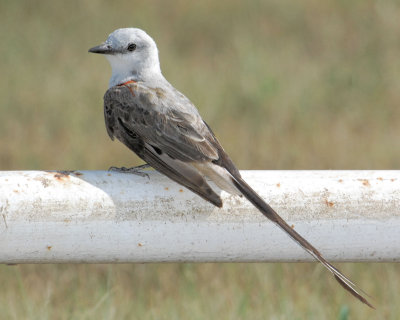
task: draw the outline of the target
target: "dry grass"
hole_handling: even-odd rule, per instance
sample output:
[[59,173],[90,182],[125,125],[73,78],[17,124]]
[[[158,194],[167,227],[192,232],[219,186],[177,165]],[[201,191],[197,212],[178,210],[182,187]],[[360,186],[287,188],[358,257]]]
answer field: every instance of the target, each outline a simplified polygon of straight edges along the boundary
[[[400,30],[398,26],[400,7],[397,1],[374,2],[370,1],[255,1],[247,2],[226,0],[188,3],[184,1],[165,2],[101,1],[3,1],[0,5],[1,30],[0,65],[2,73],[0,80],[0,169],[105,169],[112,165],[132,165],[140,163],[125,147],[110,141],[104,129],[101,98],[106,88],[110,71],[104,58],[87,54],[88,48],[104,40],[107,34],[118,27],[137,26],[147,30],[159,44],[163,72],[170,81],[193,100],[239,167],[245,169],[397,169],[400,157]],[[346,293],[316,264],[152,264],[146,265],[31,265],[0,268],[0,314],[7,319],[271,319],[397,319],[400,281],[399,266],[394,264],[348,264],[341,266],[359,285],[375,297],[378,310],[373,313]]]

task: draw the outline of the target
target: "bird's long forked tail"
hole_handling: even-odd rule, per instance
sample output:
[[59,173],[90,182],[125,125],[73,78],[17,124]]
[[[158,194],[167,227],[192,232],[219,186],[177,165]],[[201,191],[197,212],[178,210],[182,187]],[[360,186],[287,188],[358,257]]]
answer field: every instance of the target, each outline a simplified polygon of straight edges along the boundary
[[241,193],[265,216],[276,224],[282,229],[296,242],[331,272],[342,287],[363,303],[374,309],[376,308],[362,295],[369,296],[364,291],[356,287],[356,285],[323,257],[320,252],[305,239],[287,224],[264,200],[240,177],[232,177],[232,181]]

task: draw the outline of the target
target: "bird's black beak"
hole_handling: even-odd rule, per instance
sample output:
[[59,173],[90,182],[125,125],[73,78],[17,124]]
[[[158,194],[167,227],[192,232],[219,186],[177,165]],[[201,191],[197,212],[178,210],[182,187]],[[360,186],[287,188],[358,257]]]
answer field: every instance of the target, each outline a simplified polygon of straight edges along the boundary
[[92,53],[103,54],[114,54],[115,52],[111,45],[104,43],[89,49],[88,52]]

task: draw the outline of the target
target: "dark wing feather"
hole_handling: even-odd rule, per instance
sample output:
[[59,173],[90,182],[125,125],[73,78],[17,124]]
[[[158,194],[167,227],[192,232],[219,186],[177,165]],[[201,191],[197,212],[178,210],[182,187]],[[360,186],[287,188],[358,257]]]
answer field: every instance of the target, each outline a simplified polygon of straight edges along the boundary
[[104,97],[104,113],[107,130],[111,138],[115,137],[123,143],[151,166],[175,181],[183,185],[218,207],[223,206],[220,198],[208,184],[201,173],[189,163],[196,161],[210,161],[218,157],[218,153],[213,146],[202,134],[201,129],[207,134],[208,130],[204,123],[199,123],[199,128],[195,128],[191,123],[190,114],[166,108],[161,100],[155,100],[155,92],[148,88],[130,88],[126,86],[109,88]]

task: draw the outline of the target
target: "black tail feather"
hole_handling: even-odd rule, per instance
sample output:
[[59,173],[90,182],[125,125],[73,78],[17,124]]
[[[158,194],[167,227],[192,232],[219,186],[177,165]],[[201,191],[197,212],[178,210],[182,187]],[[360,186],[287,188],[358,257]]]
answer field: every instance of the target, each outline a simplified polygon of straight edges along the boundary
[[232,181],[236,187],[259,211],[265,216],[276,224],[282,229],[296,242],[309,253],[334,275],[335,279],[339,282],[339,284],[359,300],[363,303],[374,309],[375,309],[373,305],[369,303],[367,299],[362,296],[360,292],[368,296],[366,293],[356,287],[354,283],[345,276],[336,268],[332,265],[322,256],[320,252],[305,239],[293,229],[265,202],[241,177],[232,177]]

